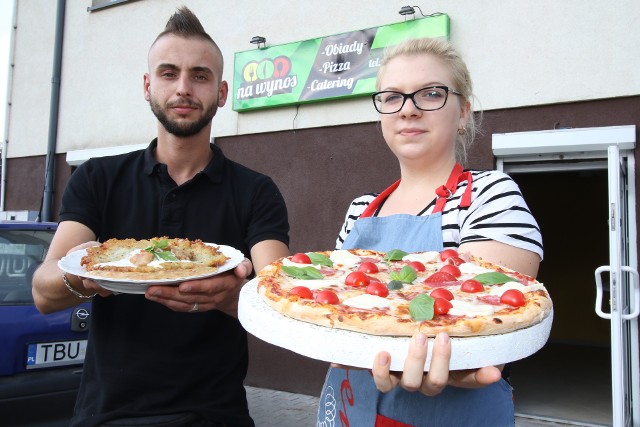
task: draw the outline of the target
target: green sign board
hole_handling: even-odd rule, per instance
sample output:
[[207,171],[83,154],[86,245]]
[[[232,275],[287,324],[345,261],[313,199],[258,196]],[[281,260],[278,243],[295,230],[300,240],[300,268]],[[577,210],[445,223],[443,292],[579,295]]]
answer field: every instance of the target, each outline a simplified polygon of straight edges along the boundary
[[449,37],[449,17],[445,13],[389,25],[270,47],[235,53],[232,109],[236,111],[244,111],[370,94],[375,91],[375,79],[385,47],[394,45],[408,38],[429,37]]

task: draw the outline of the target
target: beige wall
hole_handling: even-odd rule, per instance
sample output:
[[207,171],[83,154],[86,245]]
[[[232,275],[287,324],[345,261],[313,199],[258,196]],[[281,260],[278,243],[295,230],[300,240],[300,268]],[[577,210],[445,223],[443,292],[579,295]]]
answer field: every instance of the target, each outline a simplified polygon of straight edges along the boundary
[[[394,23],[404,19],[397,12],[406,0],[326,0],[322,2],[295,2],[282,0],[233,2],[218,0],[141,0],[89,13],[90,0],[67,1],[57,152],[104,147],[147,143],[155,134],[155,123],[142,96],[142,76],[146,69],[147,49],[170,15],[179,5],[186,4],[199,16],[205,27],[219,43],[226,58],[225,79],[232,82],[233,53],[253,48],[249,41],[253,35],[265,35],[268,46]],[[425,13],[447,12],[451,20],[451,38],[467,60],[475,82],[477,96],[483,109],[490,110],[635,95],[640,93],[640,56],[631,53],[640,50],[640,27],[633,24],[640,19],[640,3],[634,0],[603,2],[592,0],[532,0],[513,2],[497,0],[460,0],[455,2],[435,0],[419,5]],[[14,52],[15,57],[9,125],[8,157],[41,155],[46,153],[55,22],[55,3],[38,0],[19,0]],[[366,98],[293,107],[238,114],[227,104],[214,120],[214,136],[227,136],[375,121],[376,116]]]

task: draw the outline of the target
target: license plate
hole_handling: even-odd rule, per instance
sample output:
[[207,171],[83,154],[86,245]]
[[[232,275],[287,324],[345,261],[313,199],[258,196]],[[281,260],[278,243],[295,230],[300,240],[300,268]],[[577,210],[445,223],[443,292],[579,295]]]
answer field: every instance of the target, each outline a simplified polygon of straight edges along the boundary
[[51,342],[45,343],[29,344],[28,349],[26,365],[26,369],[33,369],[78,364],[84,362],[87,344],[87,340],[77,340],[73,341]]

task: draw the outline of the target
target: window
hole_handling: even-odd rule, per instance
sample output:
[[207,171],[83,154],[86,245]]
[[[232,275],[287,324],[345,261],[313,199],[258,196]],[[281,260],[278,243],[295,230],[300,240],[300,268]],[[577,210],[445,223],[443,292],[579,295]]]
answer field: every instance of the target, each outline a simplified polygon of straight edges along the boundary
[[136,0],[92,0],[92,5],[86,9],[89,12],[97,11],[106,8],[119,5],[125,3],[131,2]]
[[0,230],[0,305],[32,304],[31,281],[33,273],[44,259],[55,230]]

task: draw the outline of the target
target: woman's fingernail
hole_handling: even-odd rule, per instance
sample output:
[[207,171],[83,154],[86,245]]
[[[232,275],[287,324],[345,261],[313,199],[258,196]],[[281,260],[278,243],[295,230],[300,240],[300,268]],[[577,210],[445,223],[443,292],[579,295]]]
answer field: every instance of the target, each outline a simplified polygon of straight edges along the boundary
[[426,335],[420,332],[418,332],[415,336],[415,343],[420,346],[426,345],[425,344],[427,339]]
[[449,338],[448,334],[444,333],[445,332],[441,332],[437,335],[437,339],[440,344],[446,344],[449,342]]
[[389,362],[389,358],[387,354],[385,353],[381,353],[378,359],[378,361],[379,365],[384,366],[386,366]]

